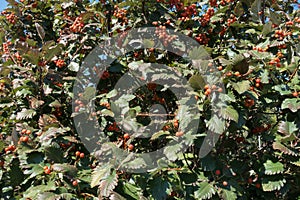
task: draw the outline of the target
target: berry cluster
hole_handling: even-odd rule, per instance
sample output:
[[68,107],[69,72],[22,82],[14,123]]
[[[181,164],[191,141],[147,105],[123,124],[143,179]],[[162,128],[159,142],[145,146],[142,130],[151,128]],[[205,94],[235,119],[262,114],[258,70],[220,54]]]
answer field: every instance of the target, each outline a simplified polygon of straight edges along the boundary
[[235,15],[231,14],[229,19],[227,19],[227,25],[228,27],[233,23],[236,21],[237,21],[237,19]]
[[204,86],[204,93],[207,97],[208,96],[213,92],[211,91],[216,91],[221,93],[222,91],[223,93],[223,89],[222,88],[215,85],[210,86],[210,84],[209,86],[208,84]]
[[203,16],[200,21],[201,25],[204,26],[205,26],[209,23],[210,19],[214,14],[214,8],[208,8],[207,11]]
[[64,60],[60,59],[56,60],[54,62],[58,68],[61,68],[65,66],[65,64]]
[[22,61],[22,58],[18,52],[17,51],[14,55],[19,63],[20,62]]
[[72,25],[71,24],[70,30],[75,33],[81,32],[84,26],[84,23],[82,21],[82,17],[77,17]]
[[29,136],[32,132],[30,131],[32,130],[22,129],[21,133],[20,131],[21,137],[19,139],[19,143],[23,142],[27,143],[29,139],[29,138],[28,134]]
[[268,49],[268,47],[263,48],[261,47],[253,47],[253,50],[257,50],[259,52],[266,52]]
[[203,34],[200,34],[196,37],[195,38],[200,44],[204,44],[204,45],[208,44],[208,43],[210,39],[210,37],[209,39],[205,33],[201,33]]
[[155,34],[157,34],[160,40],[161,39],[163,41],[163,45],[166,46],[172,41],[177,38],[176,37],[174,34],[173,36],[169,35],[168,34],[166,30],[166,26],[159,25],[161,26],[157,27],[156,26]]
[[75,154],[75,156],[80,158],[84,158],[85,154],[79,151],[76,151]]
[[13,13],[9,13],[5,11],[1,11],[3,12],[1,14],[5,15],[5,16],[9,23],[14,24],[17,22],[17,16]]
[[269,65],[275,65],[277,67],[281,67],[280,58],[278,57],[276,57],[272,59],[269,63]]
[[16,148],[14,145],[10,145],[4,149],[5,153],[7,154],[14,151]]
[[261,84],[261,79],[260,78],[256,78],[255,81],[255,87],[259,88],[260,86],[261,88],[262,82]]
[[8,45],[10,44],[6,43],[3,43],[2,47],[3,46],[4,55],[5,54],[9,54],[9,50]]
[[50,170],[48,166],[44,166],[43,168],[44,170],[45,175],[46,174],[50,174],[51,172],[51,168]]
[[282,40],[287,36],[289,36],[293,34],[290,32],[285,32],[282,30],[276,30],[275,33],[274,38],[275,36],[278,40]]
[[220,5],[224,6],[229,3],[232,2],[234,2],[234,0],[221,0],[220,3]]
[[116,4],[114,7],[115,9],[113,15],[117,18],[123,23],[120,24],[125,25],[123,24],[128,24],[128,18],[126,17],[127,13],[127,10],[122,8],[119,8]]
[[196,4],[193,4],[189,6],[185,6],[183,9],[183,12],[180,14],[182,18],[180,18],[180,20],[184,20],[185,21],[190,19],[193,15],[197,15],[197,11],[196,6],[197,8]]

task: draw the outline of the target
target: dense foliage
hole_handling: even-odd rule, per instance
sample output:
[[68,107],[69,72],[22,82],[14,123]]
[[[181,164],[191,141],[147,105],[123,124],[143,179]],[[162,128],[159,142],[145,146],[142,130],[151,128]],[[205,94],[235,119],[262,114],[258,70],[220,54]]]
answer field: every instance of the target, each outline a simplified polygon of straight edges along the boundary
[[[0,108],[0,198],[6,199],[214,199],[300,199],[300,142],[300,98],[299,62],[300,58],[300,23],[299,2],[286,0],[151,0],[101,1],[75,0],[42,0],[8,0],[9,5],[0,15]],[[164,128],[150,138],[136,139],[122,130],[114,120],[109,99],[114,96],[113,89],[118,79],[132,67],[143,63],[160,63],[179,70],[193,87],[200,120],[198,131],[191,146],[184,154],[171,149],[165,153],[177,161],[162,163],[160,167],[146,173],[129,173],[116,168],[109,162],[103,163],[89,153],[79,137],[72,119],[90,104],[82,93],[79,99],[73,99],[73,85],[78,71],[85,57],[101,42],[115,35],[125,42],[127,30],[143,27],[155,27],[161,43],[128,53],[118,58],[102,75],[97,87],[96,110],[90,117],[97,117],[109,139],[120,148],[130,152],[156,150],[171,140],[186,136],[179,129],[181,121],[175,96],[161,85],[149,84],[137,90],[134,97],[128,97],[129,106],[132,111],[140,114],[136,120],[143,125],[149,123],[147,109],[152,103],[164,105],[170,114]],[[190,67],[191,63],[179,56],[161,49],[171,43],[181,45],[175,36],[170,35],[170,29],[193,38],[207,51],[213,60],[203,69],[206,74],[222,76],[221,83],[211,84],[205,82],[200,71]],[[214,130],[220,137],[215,147],[205,158],[198,155],[207,130]],[[226,106],[219,104],[218,117],[211,118],[211,102],[215,94],[226,101]],[[191,56],[199,54],[198,49],[191,49]],[[140,163],[135,161],[133,168],[139,168]],[[76,104],[72,110],[72,100]]]

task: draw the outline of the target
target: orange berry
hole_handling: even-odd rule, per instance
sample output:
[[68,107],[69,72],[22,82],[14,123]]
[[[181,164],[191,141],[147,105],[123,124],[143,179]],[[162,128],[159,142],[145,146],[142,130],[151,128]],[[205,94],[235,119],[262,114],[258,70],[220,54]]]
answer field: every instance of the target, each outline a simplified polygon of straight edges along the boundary
[[80,152],[78,151],[75,152],[76,157],[79,157],[80,156]]
[[123,137],[125,138],[123,139],[129,139],[130,137],[131,136],[127,133],[125,133]]
[[220,71],[223,69],[222,65],[221,67],[220,65],[217,69]]
[[180,137],[184,135],[185,134],[181,131],[177,131],[179,132],[176,132],[175,136],[176,134],[176,137]]
[[223,187],[224,185],[225,187],[229,184],[228,183],[227,181],[223,181],[222,185],[223,183]]
[[27,130],[26,129],[22,129],[21,134],[25,134]]
[[48,169],[48,166],[44,166],[43,169],[46,170]]
[[298,92],[294,91],[296,92],[294,92],[291,94],[295,97],[298,97]]
[[26,132],[27,135],[30,135],[31,133],[30,129],[29,131],[28,129]]
[[221,93],[223,92],[223,89],[222,88],[218,88],[218,90],[217,91]]
[[238,77],[240,76],[240,72],[238,71],[237,71],[233,74]]
[[129,144],[128,147],[128,148],[131,152],[134,148],[134,145],[133,144]]
[[205,91],[206,90],[209,89],[209,85],[208,84],[204,86]]

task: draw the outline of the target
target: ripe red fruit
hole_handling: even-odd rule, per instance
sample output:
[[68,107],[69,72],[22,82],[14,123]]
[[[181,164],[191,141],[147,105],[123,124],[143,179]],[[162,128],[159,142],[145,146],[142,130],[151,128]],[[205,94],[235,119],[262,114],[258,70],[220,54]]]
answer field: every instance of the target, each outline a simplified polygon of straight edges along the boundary
[[28,136],[24,136],[23,138],[23,142],[26,142],[24,143],[28,142],[29,138]]
[[123,137],[125,138],[123,139],[129,139],[130,137],[131,136],[127,133],[125,133]]
[[228,184],[228,182],[227,181],[223,181],[222,185],[223,183],[223,186],[227,186]]
[[30,130],[26,130],[26,134],[29,135],[31,134],[31,131]]
[[45,171],[44,169],[45,174],[50,174],[51,172],[51,170],[50,169],[46,169]]
[[221,173],[221,171],[220,170],[216,170],[215,173],[218,177]]
[[259,183],[257,183],[256,182],[255,187],[259,189],[260,187],[261,189],[261,184]]
[[79,157],[82,158],[84,158],[85,154],[84,156],[84,153],[80,153]]
[[80,156],[80,152],[78,151],[75,152],[76,157],[79,157]]
[[133,144],[129,144],[128,147],[128,148],[131,152],[134,148],[134,145]]
[[260,80],[262,79],[259,78],[255,79],[256,84],[257,83],[260,83],[262,81]]
[[72,184],[74,187],[78,186],[78,181],[76,180],[75,179],[72,183]]
[[295,97],[299,96],[298,95],[298,91],[297,93],[296,91],[291,94]]
[[27,130],[26,129],[22,129],[21,134],[25,134]]
[[45,170],[49,169],[48,166],[44,166],[43,169]]

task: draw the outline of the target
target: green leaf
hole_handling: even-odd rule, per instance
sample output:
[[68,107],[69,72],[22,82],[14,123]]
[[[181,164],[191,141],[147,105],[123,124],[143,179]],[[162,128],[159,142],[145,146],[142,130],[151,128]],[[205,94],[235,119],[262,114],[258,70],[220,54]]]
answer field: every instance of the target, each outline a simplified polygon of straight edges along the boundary
[[243,80],[243,81],[236,83],[231,83],[234,89],[240,94],[241,94],[247,91],[248,89],[249,91],[250,85],[250,81],[246,80]]
[[299,167],[300,167],[300,158],[298,161],[292,162],[291,163]]
[[216,190],[213,185],[212,185],[207,182],[202,182],[198,184],[199,188],[199,189],[194,192],[194,195],[195,199],[199,199],[199,200],[212,198],[212,197],[216,192]]
[[289,98],[291,99],[286,99],[282,102],[281,109],[285,109],[287,108],[291,110],[293,112],[297,112],[300,108],[300,99],[298,98],[291,98],[293,99]]
[[35,26],[38,33],[39,37],[43,40],[45,36],[45,32],[43,27],[37,23],[35,23]]
[[57,188],[54,182],[50,181],[51,182],[47,182],[47,185],[41,185],[33,186],[27,189],[24,193],[24,198],[26,198],[37,199],[37,195],[41,193],[49,191],[53,191]]
[[45,155],[49,161],[51,161],[57,163],[63,163],[64,160],[63,155],[63,151],[61,149],[54,146],[47,146],[49,147],[45,147]]
[[55,171],[61,172],[67,174],[68,174],[74,177],[75,176],[76,176],[78,170],[77,169],[77,168],[71,165],[67,164],[60,164],[56,163],[52,165],[52,169]]
[[292,122],[282,121],[280,122],[279,123],[278,128],[278,132],[283,133],[281,134],[287,135],[291,134],[298,130],[297,125]]
[[239,118],[239,114],[232,106],[228,106],[225,108],[220,108],[219,111],[220,116],[221,116],[225,119],[235,121],[237,123]]
[[233,200],[237,199],[237,194],[233,191],[223,188],[222,187],[221,196],[224,200]]
[[278,150],[283,153],[289,155],[297,156],[297,153],[296,153],[288,148],[282,144],[278,142],[274,142],[272,146],[274,150]]
[[113,169],[113,172],[102,180],[100,183],[99,190],[100,188],[100,196],[105,197],[111,196],[110,195],[113,190],[117,185],[118,181],[118,176],[115,169],[114,171]]
[[104,178],[108,176],[111,170],[111,166],[107,164],[106,165],[102,165],[100,168],[98,165],[97,169],[96,167],[92,173],[91,182],[91,186],[92,188],[96,186],[100,185],[100,181],[104,179]]
[[151,136],[150,140],[155,140],[159,138],[161,136],[166,135],[170,135],[170,132],[168,131],[160,131],[155,133]]
[[259,17],[258,12],[262,10],[261,9],[262,4],[261,0],[255,0],[253,4],[251,6],[252,18],[254,21],[258,21],[259,19]]
[[10,171],[9,170],[10,184],[14,187],[15,187],[21,184],[24,178],[24,176],[23,172],[20,167],[20,161],[16,158],[14,158],[11,164]]
[[278,162],[274,163],[270,160],[267,160],[265,164],[264,162],[265,173],[266,175],[270,175],[279,174],[283,172],[284,170],[284,165],[282,163]]
[[265,36],[266,36],[270,33],[272,32],[272,22],[269,21],[269,22],[264,25],[263,28],[262,34]]
[[140,187],[137,187],[137,186],[130,183],[126,183],[128,182],[124,183],[123,188],[124,193],[130,196],[135,199],[139,199],[140,194],[141,196],[142,191]]
[[200,75],[192,75],[189,80],[189,83],[193,89],[199,90],[203,89],[205,85],[205,81],[203,77]]
[[219,117],[215,115],[207,122],[207,126],[209,130],[213,132],[218,134],[222,134],[225,129],[225,121],[223,120]]
[[22,111],[18,112],[17,115],[16,119],[19,120],[27,119],[31,119],[35,114],[36,116],[36,111],[32,109],[22,109]]
[[280,190],[280,188],[282,188],[286,182],[286,180],[285,179],[273,181],[272,179],[272,181],[267,179],[264,179],[262,183],[262,185],[263,191],[270,192],[268,191]]
[[211,57],[210,56],[207,52],[203,47],[199,46],[200,47],[193,48],[189,53],[189,58],[193,60],[207,60]]
[[49,61],[56,55],[59,55],[57,54],[61,53],[63,45],[64,44],[60,44],[50,47],[49,48],[45,50],[44,55],[46,60]]
[[154,177],[154,179],[150,181],[149,182],[150,190],[152,197],[156,200],[162,200],[166,199],[167,195],[168,195],[167,192],[168,189],[171,188],[170,183],[165,179],[161,177]]

